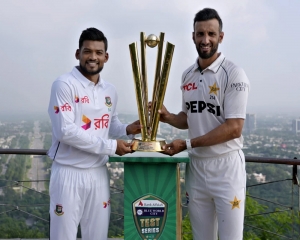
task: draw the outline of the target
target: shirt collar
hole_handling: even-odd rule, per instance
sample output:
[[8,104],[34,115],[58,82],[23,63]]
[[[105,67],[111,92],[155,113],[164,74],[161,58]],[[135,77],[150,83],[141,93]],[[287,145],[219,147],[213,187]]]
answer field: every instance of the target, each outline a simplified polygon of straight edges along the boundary
[[200,69],[200,68],[198,60],[200,58],[197,58],[195,63],[193,67],[193,69],[194,71],[199,70],[202,72],[206,70],[210,70],[214,72],[215,73],[217,72],[225,58],[225,57],[221,52],[219,56],[210,66],[209,66],[205,69]]
[[[95,86],[95,84],[84,76],[77,68],[78,67],[74,67],[72,70],[71,74],[82,84],[84,88],[87,88],[89,86]],[[104,86],[104,81],[100,78],[98,84],[97,82],[96,86]]]

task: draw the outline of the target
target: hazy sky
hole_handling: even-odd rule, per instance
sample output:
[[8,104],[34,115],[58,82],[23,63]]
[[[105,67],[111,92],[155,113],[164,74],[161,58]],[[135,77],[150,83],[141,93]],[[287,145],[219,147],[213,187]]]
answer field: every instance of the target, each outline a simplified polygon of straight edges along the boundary
[[[250,81],[251,88],[247,111],[251,113],[273,112],[300,115],[300,70],[299,63],[300,49],[299,44],[300,30],[300,0],[294,0],[167,0],[79,0],[0,0],[0,44],[1,48],[0,69],[0,115],[12,113],[47,113],[51,84],[60,75],[70,71],[78,63],[74,56],[75,51],[78,47],[78,39],[82,31],[89,27],[95,27],[103,31],[108,39],[108,50],[110,57],[100,76],[115,85],[119,94],[118,113],[133,113],[137,111],[131,65],[128,44],[139,40],[139,35],[142,30],[147,34],[165,32],[165,40],[175,44],[175,49],[164,103],[171,112],[179,112],[181,107],[181,93],[179,88],[182,72],[196,60],[197,54],[192,39],[193,19],[196,12],[205,7],[215,8],[219,12],[224,24],[224,39],[219,49],[226,57],[244,69]],[[151,95],[157,49],[147,48],[149,90]]]

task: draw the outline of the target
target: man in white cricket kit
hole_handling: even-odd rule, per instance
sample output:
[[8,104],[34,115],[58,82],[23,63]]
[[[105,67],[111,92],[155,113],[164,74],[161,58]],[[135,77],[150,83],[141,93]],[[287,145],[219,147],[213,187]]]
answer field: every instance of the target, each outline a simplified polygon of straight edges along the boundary
[[180,129],[188,129],[189,139],[184,140],[178,139],[169,144],[165,145],[164,153],[173,155],[187,149],[191,160],[186,169],[186,185],[189,211],[194,240],[217,240],[219,235],[219,240],[242,240],[245,202],[246,175],[245,168],[245,158],[241,149],[243,145],[242,129],[246,115],[246,108],[249,90],[249,81],[244,71],[226,58],[223,54],[217,52],[219,44],[223,41],[222,20],[214,9],[205,8],[196,14],[194,20],[194,30],[192,37],[199,56],[194,64],[184,71],[181,84],[182,96],[182,111],[177,114],[170,114],[164,106],[160,111],[160,120]]
[[107,40],[103,33],[95,28],[88,28],[82,32],[79,41],[79,47],[74,54],[79,61],[79,66],[74,67],[72,71],[59,77],[53,83],[48,111],[52,124],[52,145],[48,152],[48,156],[53,160],[51,171],[50,186],[50,240],[75,240],[79,223],[81,225],[82,240],[103,240],[107,238],[110,215],[110,202],[109,177],[106,164],[109,156],[116,154],[121,155],[132,152],[129,144],[122,140],[115,140],[111,139],[127,135],[140,133],[141,127],[138,120],[130,125],[120,123],[116,110],[118,98],[115,87],[100,77],[100,73],[109,57],[107,50]]

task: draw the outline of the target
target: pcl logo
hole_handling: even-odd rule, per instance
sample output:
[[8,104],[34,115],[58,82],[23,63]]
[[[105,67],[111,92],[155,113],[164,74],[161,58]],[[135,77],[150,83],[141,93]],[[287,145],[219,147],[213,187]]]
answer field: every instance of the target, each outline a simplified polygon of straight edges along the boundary
[[196,83],[190,83],[188,84],[183,86],[183,88],[185,91],[196,90],[197,88]]

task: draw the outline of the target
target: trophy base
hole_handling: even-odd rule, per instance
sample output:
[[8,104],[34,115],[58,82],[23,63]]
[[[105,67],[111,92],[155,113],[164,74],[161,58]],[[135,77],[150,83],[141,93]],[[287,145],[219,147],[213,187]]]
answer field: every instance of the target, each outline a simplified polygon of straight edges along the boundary
[[166,144],[165,140],[161,139],[162,140],[150,141],[144,141],[137,139],[133,139],[131,143],[132,143],[132,150],[136,151],[151,152],[159,152],[163,151],[162,146],[166,145]]

